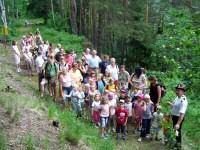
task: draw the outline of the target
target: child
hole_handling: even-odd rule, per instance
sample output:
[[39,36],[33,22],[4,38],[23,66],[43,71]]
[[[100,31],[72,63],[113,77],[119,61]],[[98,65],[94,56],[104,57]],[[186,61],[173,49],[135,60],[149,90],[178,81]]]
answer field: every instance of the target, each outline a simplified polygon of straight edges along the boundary
[[78,92],[77,90],[78,94],[78,101],[77,105],[78,111],[77,118],[80,117],[82,117],[84,106],[84,100],[85,96],[84,92],[82,88],[82,86],[81,86],[79,87],[78,88]]
[[125,107],[128,111],[128,115],[127,128],[127,133],[129,130],[132,125],[133,121],[132,112],[132,106],[131,97],[129,97],[128,97],[126,102],[125,100]]
[[108,95],[109,104],[110,108],[110,112],[109,123],[109,127],[114,133],[115,131],[116,124],[115,117],[115,110],[117,106],[117,102],[116,97],[114,93],[110,92]]
[[98,94],[96,94],[93,102],[92,103],[92,115],[91,113],[92,117],[92,121],[96,124],[94,125],[99,126],[100,116],[98,108],[99,108],[100,104],[100,95]]
[[116,92],[117,88],[115,84],[114,83],[113,79],[110,79],[108,85],[106,87],[106,91],[111,92]]
[[116,125],[117,139],[118,141],[120,138],[120,133],[122,133],[122,139],[125,140],[126,140],[126,130],[125,130],[127,122],[128,116],[128,111],[124,106],[124,101],[125,100],[121,99],[119,101],[119,106],[117,108],[115,113],[116,117],[117,127]]
[[133,113],[135,125],[136,131],[139,131],[141,127],[142,117],[143,110],[144,104],[143,100],[144,98],[143,94],[141,94],[137,96],[137,100],[133,103]]
[[101,74],[100,73],[97,77],[96,86],[98,90],[100,93],[101,94],[103,94],[105,90],[105,83],[103,79],[103,75]]
[[108,126],[109,112],[109,107],[107,99],[103,98],[101,101],[100,108],[99,106],[100,114],[100,120],[101,128],[100,133],[101,131],[101,137],[105,139],[107,139],[108,134],[107,133]]
[[152,128],[151,126],[152,130],[151,128],[152,133],[151,131],[152,137],[152,139],[159,140],[159,133],[160,133],[162,128],[163,114],[161,111],[161,106],[159,106],[161,105],[157,106],[157,111],[153,113],[152,124]]
[[142,105],[143,112],[142,115],[142,125],[140,137],[138,140],[138,142],[141,142],[142,140],[142,138],[149,138],[150,130],[151,122],[153,111],[154,110],[153,103],[151,102],[149,94],[146,94],[144,97],[145,100]]

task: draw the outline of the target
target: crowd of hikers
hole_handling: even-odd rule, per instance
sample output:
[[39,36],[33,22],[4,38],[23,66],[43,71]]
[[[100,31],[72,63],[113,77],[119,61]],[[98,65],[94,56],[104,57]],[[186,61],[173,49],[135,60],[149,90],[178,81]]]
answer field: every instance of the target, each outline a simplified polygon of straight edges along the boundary
[[[163,129],[163,122],[169,122],[170,115],[163,115],[160,102],[166,91],[164,87],[159,84],[156,76],[147,77],[145,68],[135,67],[134,73],[130,74],[126,69],[125,65],[118,66],[115,58],[104,55],[102,57],[98,56],[97,51],[86,48],[80,57],[72,50],[66,53],[63,46],[59,44],[55,47],[47,41],[43,40],[39,30],[38,30],[33,34],[29,34],[23,37],[19,44],[15,41],[12,42],[12,48],[14,53],[15,61],[17,68],[17,72],[21,72],[20,65],[20,59],[23,55],[29,75],[32,76],[35,69],[38,74],[38,87],[42,98],[47,93],[55,99],[61,98],[67,109],[74,111],[77,117],[78,118],[82,117],[90,121],[98,128],[100,128],[100,135],[103,139],[107,139],[108,135],[112,133],[116,133],[116,140],[126,140],[128,134],[138,134],[138,143],[145,139],[160,140],[164,143],[167,140],[165,135],[167,131]],[[184,119],[184,115],[187,108],[187,100],[184,94],[185,88],[183,84],[179,84],[176,88],[177,97],[174,102],[169,104],[172,108],[172,114],[173,126],[176,132],[177,145],[180,145],[181,141],[181,126]]]

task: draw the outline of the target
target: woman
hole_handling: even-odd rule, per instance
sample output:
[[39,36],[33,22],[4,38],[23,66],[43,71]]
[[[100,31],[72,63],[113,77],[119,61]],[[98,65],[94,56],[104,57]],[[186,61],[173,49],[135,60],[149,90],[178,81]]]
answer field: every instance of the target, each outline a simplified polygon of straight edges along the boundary
[[17,70],[17,72],[20,72],[21,71],[20,66],[20,52],[17,45],[17,42],[14,40],[12,43],[12,49],[14,54],[15,62]]
[[154,104],[154,113],[157,109],[158,104],[159,105],[161,97],[161,89],[160,85],[159,85],[156,77],[154,76],[149,77],[148,79],[150,82],[150,91],[149,95],[150,93],[150,98],[151,100]]
[[131,76],[129,82],[132,88],[137,88],[141,90],[142,92],[147,86],[147,80],[145,75],[143,74],[142,69],[141,67],[137,67],[136,69],[135,67],[135,71]]
[[171,110],[173,126],[176,132],[176,143],[175,147],[179,148],[180,150],[181,148],[181,128],[184,121],[185,114],[187,109],[188,103],[187,99],[185,95],[185,86],[182,84],[178,84],[176,87],[176,93],[177,97],[175,99],[173,103],[169,102],[168,102],[172,109]]
[[69,95],[72,90],[73,81],[72,80],[70,75],[67,70],[63,68],[62,73],[60,75],[59,79],[61,87],[61,95],[64,101],[66,106],[67,106],[68,109],[70,105],[69,106],[69,102],[67,96],[68,95]]
[[83,78],[79,69],[78,68],[77,62],[76,64],[75,62],[72,66],[72,68],[69,73],[70,73],[71,77],[74,82],[74,84],[79,85],[77,86],[81,85],[81,83],[83,80]]

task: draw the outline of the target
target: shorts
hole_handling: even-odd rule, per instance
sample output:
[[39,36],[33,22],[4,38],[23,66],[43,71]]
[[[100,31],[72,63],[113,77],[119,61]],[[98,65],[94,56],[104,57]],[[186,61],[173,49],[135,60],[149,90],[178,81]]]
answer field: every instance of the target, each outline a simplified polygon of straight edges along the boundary
[[64,96],[64,98],[63,98],[65,103],[68,102],[69,98],[68,99],[66,95],[69,95],[72,90],[72,86],[68,87],[62,87]]
[[40,83],[42,85],[44,85],[48,83],[48,82],[44,77]]
[[105,128],[108,127],[108,123],[109,117],[100,117],[100,120],[101,128]]
[[57,82],[57,80],[56,76],[52,77],[47,78],[48,84],[51,84],[52,86],[56,86]]

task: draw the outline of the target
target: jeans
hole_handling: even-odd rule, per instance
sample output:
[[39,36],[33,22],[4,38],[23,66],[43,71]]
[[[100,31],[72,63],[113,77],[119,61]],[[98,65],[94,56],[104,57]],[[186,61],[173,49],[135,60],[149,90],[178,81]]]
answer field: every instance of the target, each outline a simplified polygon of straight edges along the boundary
[[142,119],[142,123],[141,134],[140,136],[142,137],[146,137],[147,134],[151,134],[150,133],[151,119]]
[[66,97],[66,95],[69,95],[72,89],[72,86],[68,87],[62,87],[63,91],[64,98],[63,99],[65,103],[67,103],[69,98]]

